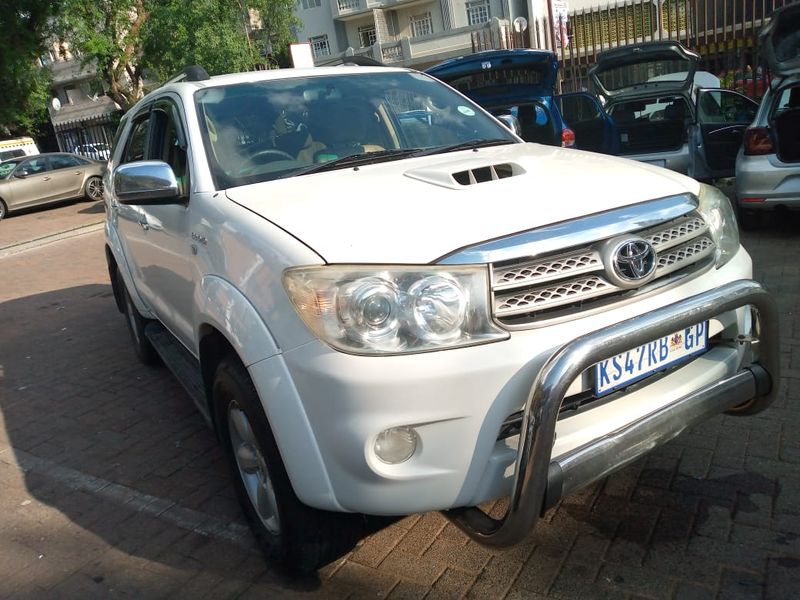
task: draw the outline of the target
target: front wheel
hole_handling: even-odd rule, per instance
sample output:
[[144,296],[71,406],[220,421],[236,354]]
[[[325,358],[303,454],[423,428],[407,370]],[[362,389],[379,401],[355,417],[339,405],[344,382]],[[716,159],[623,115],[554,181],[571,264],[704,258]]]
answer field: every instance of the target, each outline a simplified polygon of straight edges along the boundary
[[245,368],[234,357],[226,357],[218,366],[213,384],[213,396],[215,417],[221,439],[228,457],[240,503],[258,541],[268,558],[278,561],[288,570],[299,573],[309,573],[322,566],[329,555],[330,542],[335,539],[347,516],[311,508],[300,502],[293,490],[273,435],[254,386]]
[[101,177],[93,176],[88,179],[85,185],[85,196],[88,201],[99,201],[103,199],[103,183]]
[[1,220],[5,217],[7,213],[7,209],[5,204],[2,199],[1,201],[0,199],[0,220]]

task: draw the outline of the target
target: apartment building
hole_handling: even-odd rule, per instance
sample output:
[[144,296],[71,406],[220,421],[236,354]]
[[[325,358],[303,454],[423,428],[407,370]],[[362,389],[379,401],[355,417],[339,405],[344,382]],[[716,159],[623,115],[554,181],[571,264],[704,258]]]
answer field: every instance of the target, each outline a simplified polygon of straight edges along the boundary
[[528,14],[526,0],[299,0],[297,14],[303,24],[297,39],[310,42],[316,64],[324,64],[338,57],[353,55],[367,56],[388,65],[413,67],[421,69],[445,59],[472,52],[472,33],[492,29],[501,37],[508,29],[514,18]]
[[105,95],[95,64],[84,64],[79,56],[74,55],[64,43],[54,42],[44,55],[39,58],[42,67],[50,69],[52,73],[51,93],[52,97],[48,109],[58,142],[59,150],[73,152],[76,148],[80,150],[90,144],[109,144],[114,133],[119,108],[111,98]]

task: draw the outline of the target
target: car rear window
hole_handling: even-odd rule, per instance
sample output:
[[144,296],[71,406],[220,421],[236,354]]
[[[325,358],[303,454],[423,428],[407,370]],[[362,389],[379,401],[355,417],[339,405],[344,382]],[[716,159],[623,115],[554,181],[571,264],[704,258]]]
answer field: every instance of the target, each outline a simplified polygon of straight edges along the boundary
[[[509,87],[523,85],[533,86],[542,84],[544,75],[541,71],[527,67],[512,67],[494,68],[452,79],[448,81],[449,85],[463,93],[476,89]],[[498,94],[502,92],[501,88],[496,90]]]
[[612,91],[656,81],[667,81],[684,82],[687,77],[687,61],[682,59],[674,60],[657,59],[659,60],[647,61],[605,69],[596,75],[606,90]]

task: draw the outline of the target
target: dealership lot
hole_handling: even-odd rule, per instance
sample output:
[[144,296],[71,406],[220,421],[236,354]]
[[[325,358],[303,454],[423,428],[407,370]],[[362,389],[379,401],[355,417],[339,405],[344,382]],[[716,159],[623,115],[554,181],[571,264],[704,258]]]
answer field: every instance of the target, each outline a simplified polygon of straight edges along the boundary
[[0,492],[0,598],[189,597],[193,598],[318,597],[420,598],[424,597],[547,598],[628,597],[661,598],[789,598],[800,588],[800,324],[796,314],[800,296],[798,218],[772,218],[743,241],[755,260],[756,278],[777,295],[781,312],[783,373],[780,398],[770,410],[754,418],[718,417],[603,482],[559,504],[521,546],[502,553],[471,543],[439,514],[417,515],[394,521],[373,519],[360,523],[356,543],[343,531],[341,548],[317,578],[301,581],[285,579],[262,559],[239,512],[222,453],[186,394],[165,369],[141,367],[133,353],[122,316],[116,311],[105,267],[102,234],[95,225],[103,216],[100,206],[80,203],[11,217],[0,224]]

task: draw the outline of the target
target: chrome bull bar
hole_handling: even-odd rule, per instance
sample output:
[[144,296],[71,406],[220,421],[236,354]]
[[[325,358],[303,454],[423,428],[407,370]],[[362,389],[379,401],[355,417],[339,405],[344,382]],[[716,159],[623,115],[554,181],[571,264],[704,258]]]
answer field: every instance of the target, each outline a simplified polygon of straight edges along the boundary
[[[774,299],[755,281],[739,280],[597,331],[582,336],[562,346],[545,364],[535,379],[524,410],[520,435],[513,488],[507,512],[502,519],[494,519],[476,507],[451,509],[444,514],[477,542],[503,548],[521,542],[533,529],[542,511],[566,495],[603,477],[640,457],[656,446],[672,439],[688,428],[715,415],[757,399],[758,406],[750,414],[767,407],[777,394],[779,371],[778,314]],[[593,365],[623,352],[731,310],[748,305],[755,309],[758,319],[752,326],[758,333],[758,360],[735,374],[696,391],[643,418],[571,452],[555,461],[551,458],[559,409],[569,386],[582,372]]]

